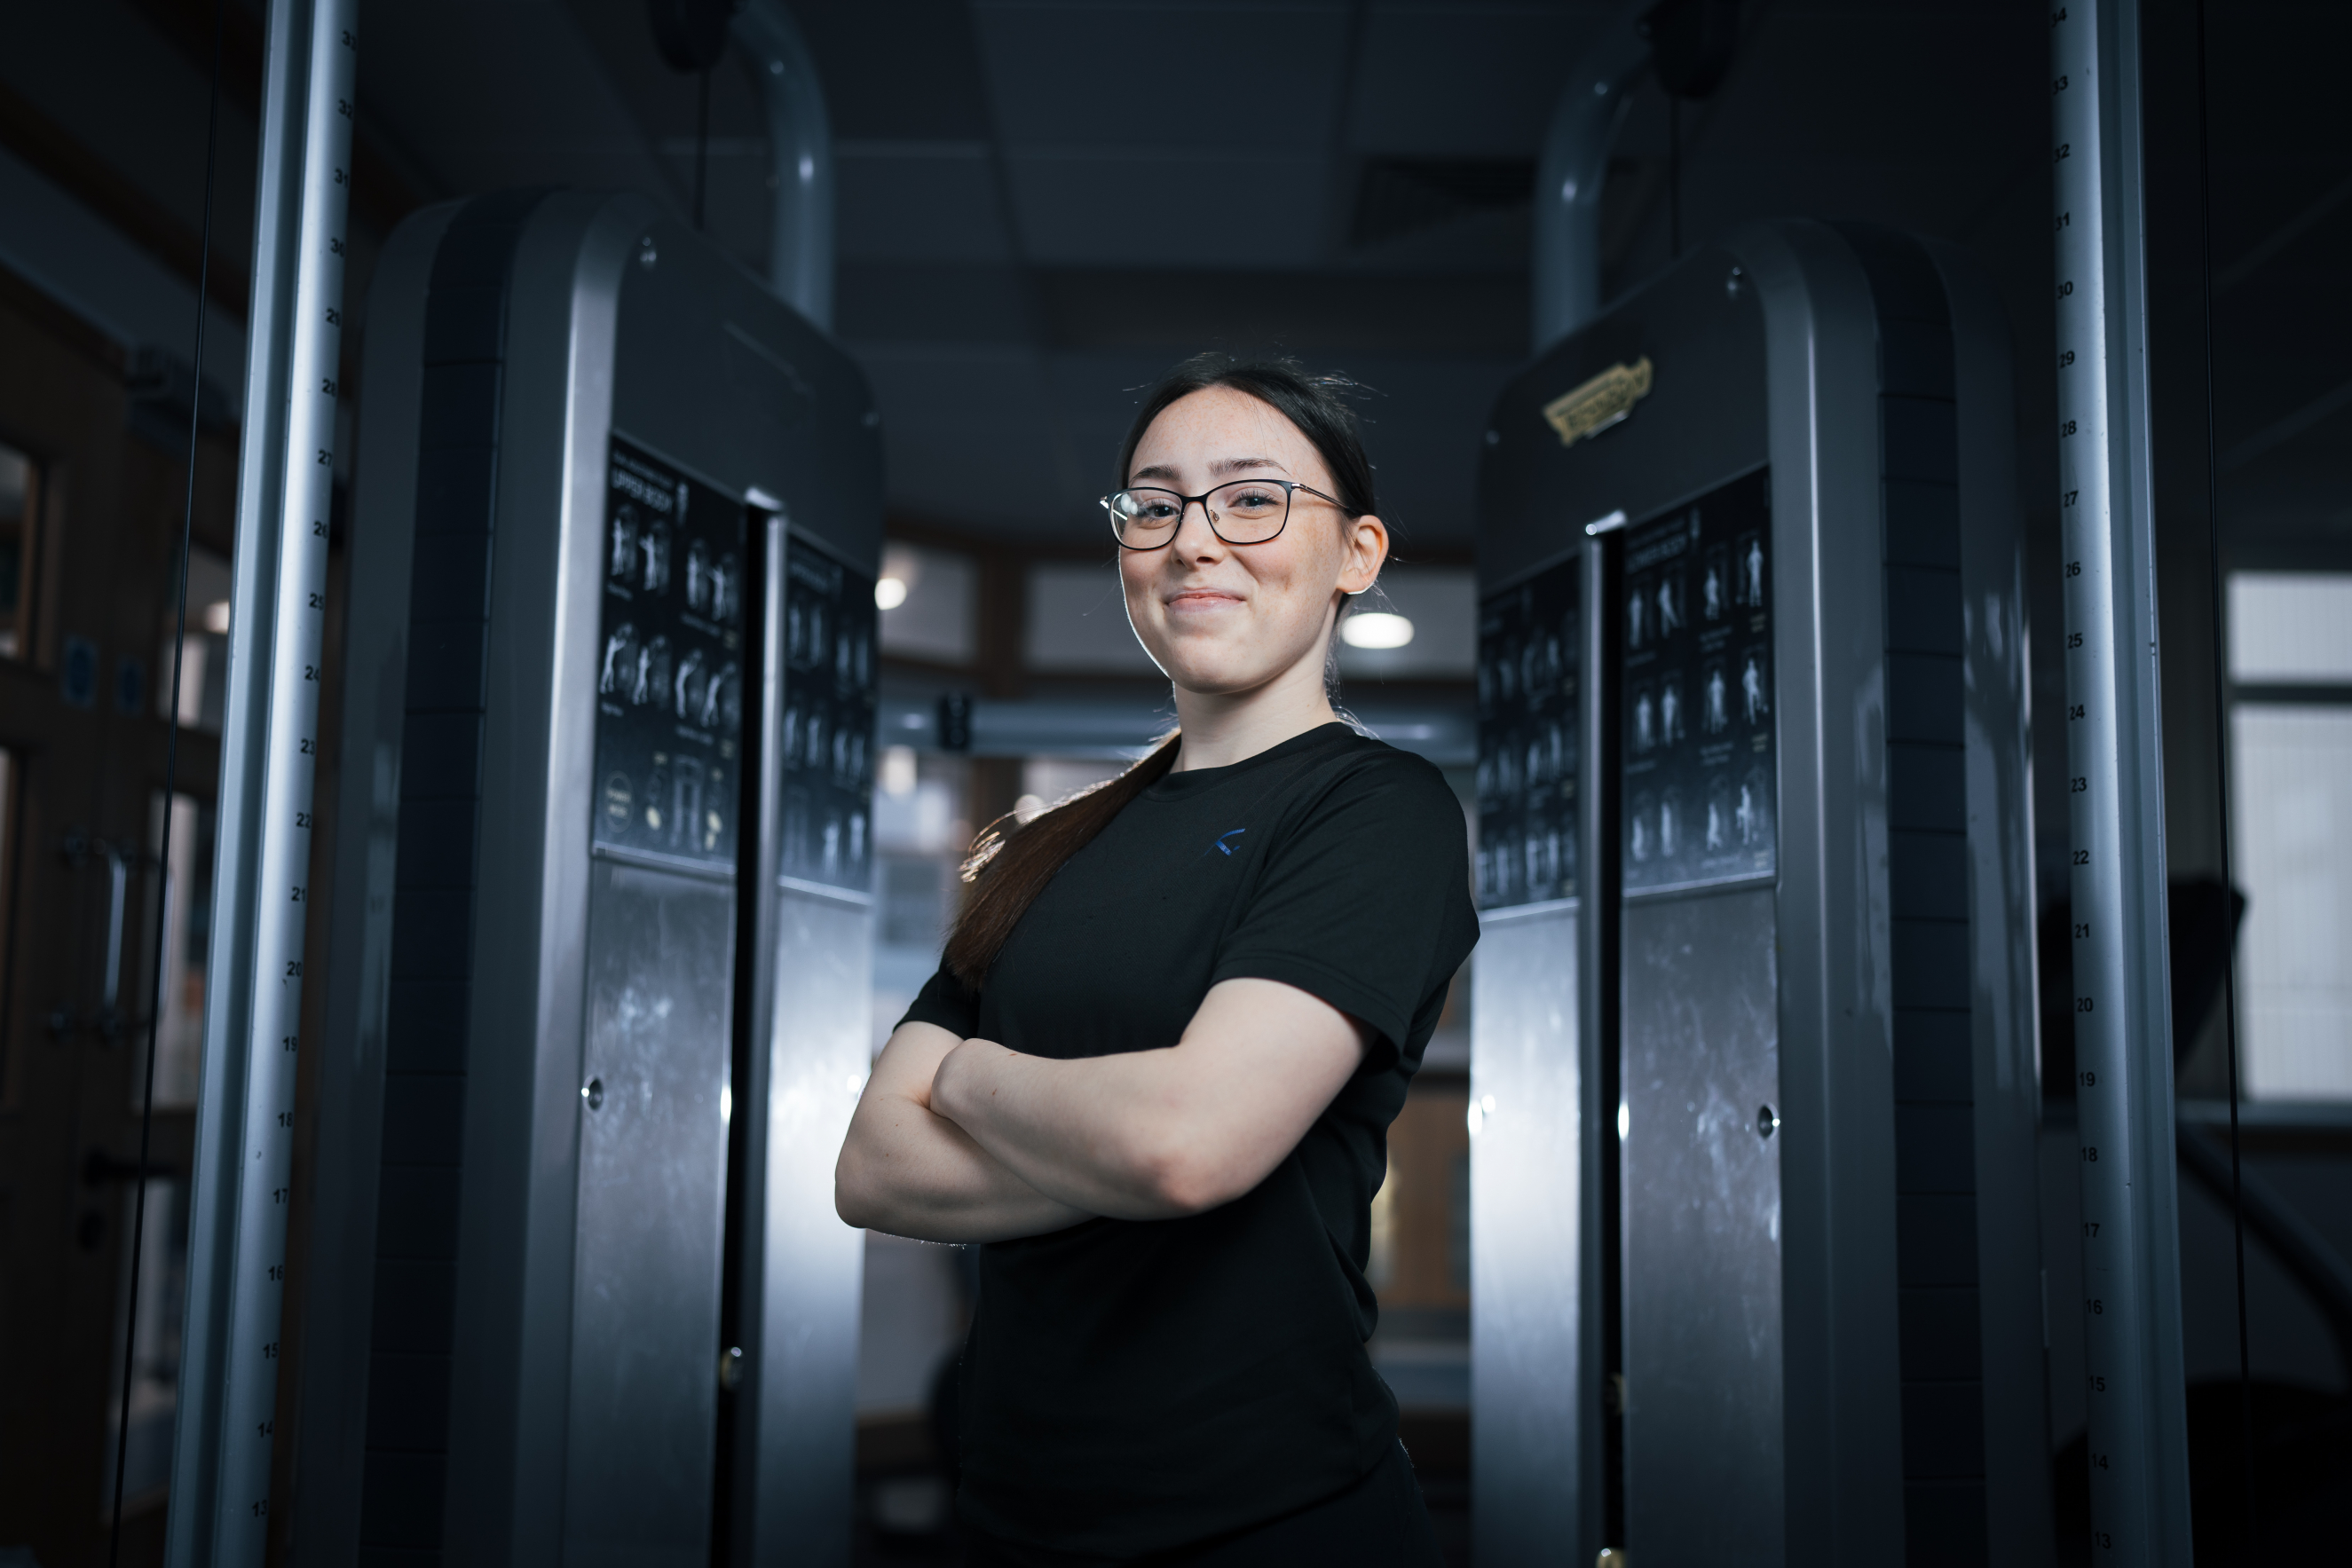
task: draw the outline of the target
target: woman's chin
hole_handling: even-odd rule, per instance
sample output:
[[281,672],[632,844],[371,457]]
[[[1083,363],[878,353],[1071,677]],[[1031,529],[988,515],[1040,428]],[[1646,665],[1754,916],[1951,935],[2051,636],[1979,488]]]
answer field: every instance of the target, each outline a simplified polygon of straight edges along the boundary
[[1319,672],[1321,648],[1301,644],[1288,648],[1268,648],[1261,638],[1231,636],[1224,629],[1192,628],[1168,627],[1154,647],[1147,641],[1147,650],[1178,688],[1205,695],[1243,695],[1274,683],[1301,662],[1313,657]]
[[1181,650],[1160,657],[1159,663],[1178,688],[1202,695],[1241,695],[1265,686],[1281,673],[1279,668],[1263,660],[1192,655]]

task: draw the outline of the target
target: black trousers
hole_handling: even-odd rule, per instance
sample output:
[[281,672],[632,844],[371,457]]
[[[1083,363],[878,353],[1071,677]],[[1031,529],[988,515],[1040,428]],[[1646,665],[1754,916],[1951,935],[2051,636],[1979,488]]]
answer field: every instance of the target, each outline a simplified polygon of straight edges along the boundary
[[[1348,1564],[1348,1568],[1441,1568],[1443,1560],[1411,1462],[1401,1444],[1392,1447],[1387,1458],[1344,1491],[1292,1514],[1212,1542],[1137,1561],[1134,1568],[1291,1568],[1327,1562]],[[966,1568],[1109,1568],[1108,1561],[1060,1554],[1036,1555],[966,1531]]]

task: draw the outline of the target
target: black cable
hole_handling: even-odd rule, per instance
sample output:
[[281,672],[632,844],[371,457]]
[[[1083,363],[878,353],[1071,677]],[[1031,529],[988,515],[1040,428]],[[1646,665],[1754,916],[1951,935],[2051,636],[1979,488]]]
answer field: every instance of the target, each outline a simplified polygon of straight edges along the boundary
[[2209,562],[2215,689],[2214,711],[2225,950],[2223,1007],[2229,1083],[2229,1123],[2242,1424],[2242,1497],[2246,1553],[2251,1561],[2256,1537],[2254,1500],[2255,1465],[2240,1129],[2240,1062],[2235,979],[2236,895],[2231,862],[2231,753],[2229,748],[2222,560],[2220,538],[2219,480],[2212,313],[2213,292],[2205,0],[2196,2],[2201,292],[2205,357],[2206,442],[2208,460]]
[[204,382],[203,371],[212,221],[215,192],[221,59],[226,0],[216,0],[210,74],[205,173],[200,234],[186,481],[175,599],[176,613],[159,863],[161,869],[141,1116],[140,1149],[135,1172],[134,1218],[109,1548],[110,1568],[119,1561],[135,1362],[156,1064],[170,913],[169,875],[186,621],[187,587]]
[[697,145],[693,207],[694,223],[697,232],[704,230],[711,80],[711,72],[707,67],[699,75]]

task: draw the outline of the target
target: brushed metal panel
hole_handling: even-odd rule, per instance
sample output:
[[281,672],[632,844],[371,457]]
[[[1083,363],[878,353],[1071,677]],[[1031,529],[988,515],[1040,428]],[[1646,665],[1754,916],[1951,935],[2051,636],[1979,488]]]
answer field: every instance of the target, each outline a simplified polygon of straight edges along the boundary
[[726,1146],[720,1092],[728,1082],[734,916],[732,889],[725,883],[598,859],[590,889],[585,1110],[581,1121],[563,1560],[573,1564],[699,1564],[708,1561],[716,1428],[721,1239]]
[[858,1325],[863,1277],[863,1232],[843,1224],[833,1208],[833,1168],[869,1065],[873,914],[869,905],[843,895],[784,887],[773,894],[775,1004],[769,1055],[761,1288],[752,1367],[758,1437],[753,1561],[844,1566],[849,1562]]
[[1597,1372],[1589,1354],[1587,1257],[1594,1243],[1588,1232],[1586,1077],[1582,1059],[1579,905],[1571,901],[1486,915],[1473,973],[1472,1304],[1473,1499],[1476,1560],[1496,1566],[1570,1562],[1584,1529],[1581,1491],[1597,1431]]
[[1775,893],[1768,886],[1730,891],[1631,900],[1622,906],[1624,1141],[1624,1354],[1626,1384],[1626,1543],[1634,1558],[1693,1568],[1717,1563],[1755,1568],[1785,1562],[1780,1136],[1759,1134],[1759,1109],[1780,1104]]

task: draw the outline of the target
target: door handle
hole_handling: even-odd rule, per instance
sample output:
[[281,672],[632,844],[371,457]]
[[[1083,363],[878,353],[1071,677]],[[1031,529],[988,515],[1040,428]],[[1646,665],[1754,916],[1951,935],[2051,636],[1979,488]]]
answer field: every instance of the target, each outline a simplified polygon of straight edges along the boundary
[[104,986],[100,1019],[100,1029],[110,1035],[117,1029],[117,1006],[119,998],[128,888],[128,862],[119,845],[101,841],[100,849],[107,861],[110,879],[110,915]]

